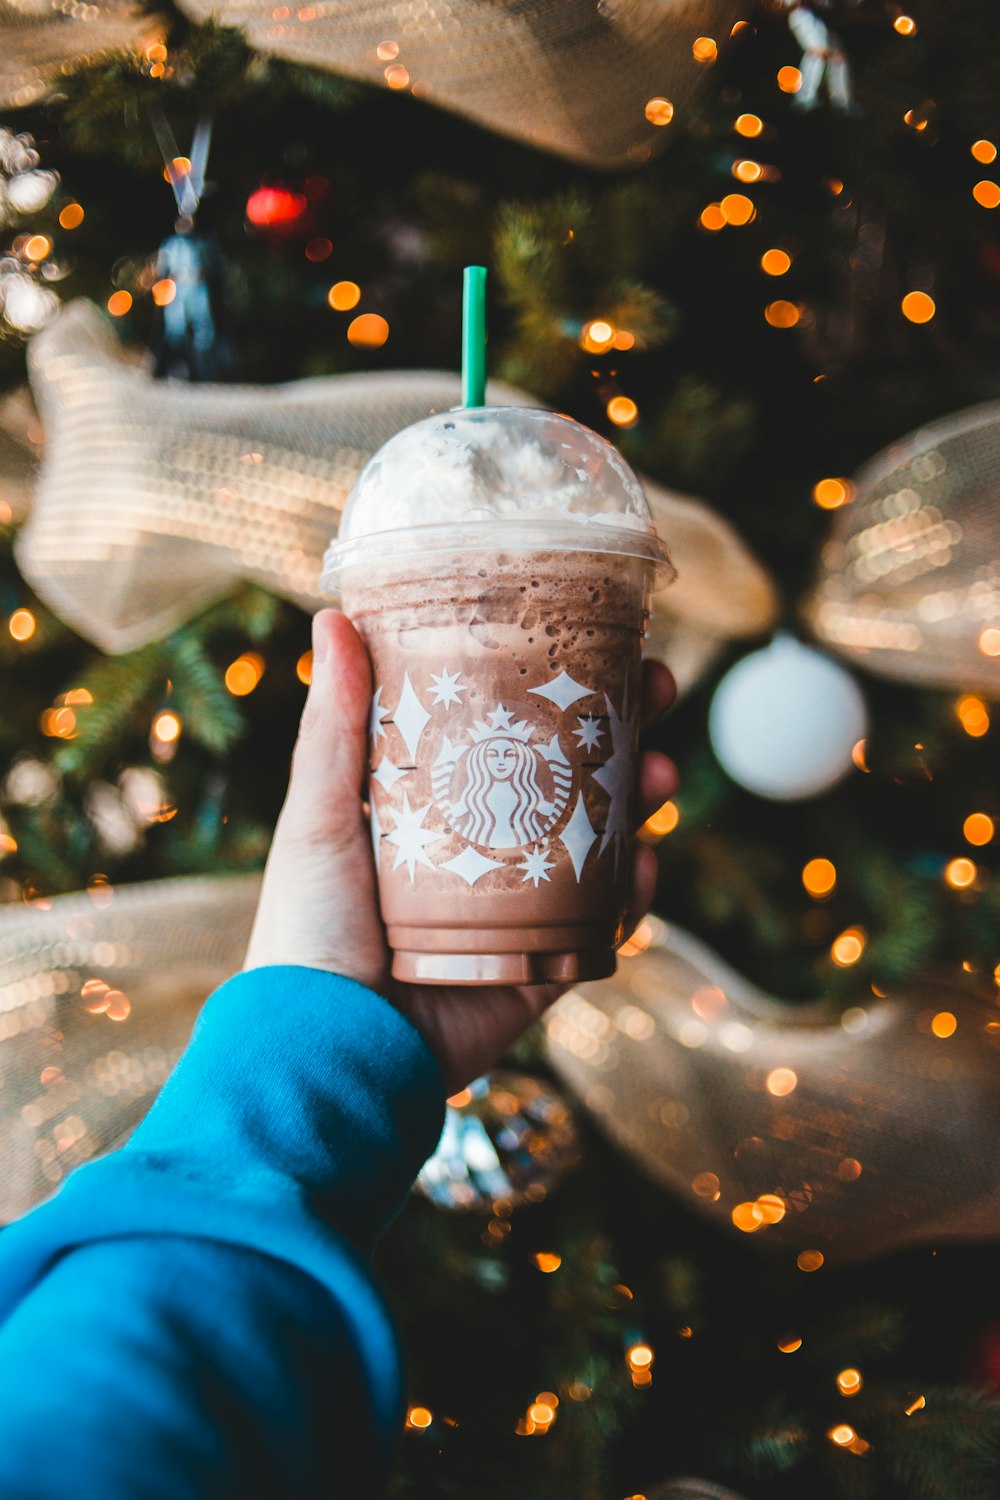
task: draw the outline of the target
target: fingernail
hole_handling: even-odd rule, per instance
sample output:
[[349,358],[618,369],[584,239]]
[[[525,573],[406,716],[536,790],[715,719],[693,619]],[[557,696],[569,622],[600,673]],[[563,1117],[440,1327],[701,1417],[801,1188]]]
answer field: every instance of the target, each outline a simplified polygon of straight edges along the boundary
[[320,624],[318,615],[313,617],[312,626],[313,663],[320,663],[324,661],[328,653],[329,643],[324,624]]

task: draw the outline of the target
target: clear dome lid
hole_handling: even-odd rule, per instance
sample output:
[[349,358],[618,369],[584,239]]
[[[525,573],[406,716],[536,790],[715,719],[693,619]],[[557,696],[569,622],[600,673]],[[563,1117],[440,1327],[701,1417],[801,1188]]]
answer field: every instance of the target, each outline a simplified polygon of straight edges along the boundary
[[397,433],[372,456],[358,477],[345,506],[338,537],[327,550],[321,580],[334,593],[343,570],[368,558],[513,546],[551,550],[610,552],[642,558],[654,566],[654,588],[662,587],[676,576],[666,547],[659,537],[641,484],[614,446],[597,433],[561,413],[525,407],[472,407],[438,413]]

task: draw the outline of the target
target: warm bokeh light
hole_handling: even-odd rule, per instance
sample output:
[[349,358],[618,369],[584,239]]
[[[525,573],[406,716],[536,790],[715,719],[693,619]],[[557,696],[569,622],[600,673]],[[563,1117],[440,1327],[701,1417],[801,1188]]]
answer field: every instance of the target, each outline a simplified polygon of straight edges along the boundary
[[760,135],[764,128],[762,119],[754,114],[750,113],[741,113],[734,122],[735,131],[745,138],[754,138]]
[[917,23],[913,18],[905,14],[901,14],[896,17],[893,23],[894,29],[898,34],[907,37],[914,35],[917,31]]
[[849,1424],[839,1424],[828,1430],[828,1436],[832,1442],[839,1446],[849,1446],[855,1439],[856,1435],[854,1430]]
[[866,939],[863,930],[857,927],[850,927],[843,932],[834,940],[830,951],[833,961],[840,967],[847,967],[857,962],[863,953]]
[[163,743],[168,744],[175,742],[179,738],[181,731],[181,723],[179,717],[172,711],[166,710],[157,714],[153,721],[152,730],[154,737]]
[[852,748],[851,755],[852,761],[856,768],[866,774],[870,772],[866,757],[866,739],[861,739],[855,742]]
[[1000,204],[1000,186],[994,180],[984,179],[975,184],[972,190],[972,194],[976,202],[981,206],[987,209],[996,209]]
[[763,174],[763,168],[759,163],[750,159],[739,159],[733,162],[731,170],[734,177],[742,183],[751,183],[759,181]]
[[904,1410],[905,1414],[909,1416],[913,1415],[916,1411],[926,1408],[926,1398],[921,1394],[916,1397]]
[[724,228],[727,222],[726,217],[719,203],[713,202],[705,207],[699,217],[701,227],[711,232],[717,232]]
[[765,1222],[763,1212],[756,1202],[747,1201],[739,1204],[734,1207],[731,1214],[732,1222],[737,1228],[746,1233],[756,1232]]
[[981,737],[986,734],[990,727],[990,717],[983,700],[976,696],[969,694],[961,697],[956,704],[956,713],[965,732],[972,737]]
[[22,253],[25,259],[34,262],[40,262],[48,255],[52,248],[52,242],[47,236],[40,234],[33,234],[24,241]]
[[33,613],[25,608],[19,608],[12,613],[8,622],[8,632],[14,640],[20,642],[28,641],[35,633],[37,628],[37,622]]
[[557,1253],[549,1252],[538,1252],[534,1257],[534,1263],[539,1270],[546,1274],[550,1274],[558,1270],[562,1263],[562,1258]]
[[837,1386],[841,1394],[845,1396],[854,1396],[862,1389],[863,1381],[860,1371],[853,1367],[849,1367],[840,1371],[836,1377]]
[[61,211],[58,220],[61,227],[66,230],[72,230],[78,227],[83,222],[85,215],[82,205],[76,202],[68,203]]
[[703,64],[714,63],[718,55],[717,43],[710,37],[703,36],[697,38],[692,45],[692,53],[696,61]]
[[71,708],[65,707],[57,708],[53,707],[43,711],[39,720],[42,731],[46,736],[64,739],[75,738],[77,726],[76,716]]
[[670,124],[674,116],[674,107],[671,101],[662,96],[655,96],[647,101],[644,112],[646,120],[656,126],[666,126]]
[[752,199],[743,194],[735,193],[726,195],[721,200],[719,206],[726,223],[735,226],[742,226],[751,222],[755,216],[756,212]]
[[981,633],[978,639],[978,648],[985,656],[994,657],[1000,656],[1000,628],[994,627],[987,627]]
[[151,290],[152,297],[155,305],[160,307],[167,306],[175,300],[177,288],[175,281],[170,278],[163,278],[155,282]]
[[680,818],[680,813],[676,803],[672,800],[668,800],[643,824],[640,832],[645,841],[658,841],[673,831],[678,825]]
[[923,291],[911,291],[902,298],[901,309],[905,318],[915,324],[924,324],[928,322],[934,317],[936,310],[936,305],[932,297]]
[[104,1012],[109,1020],[116,1022],[124,1022],[131,1013],[131,1005],[126,995],[120,990],[110,989],[104,997],[105,1003]]
[[546,1427],[552,1424],[556,1415],[554,1408],[547,1402],[538,1401],[529,1406],[528,1418],[538,1426]]
[[801,89],[803,80],[801,72],[797,67],[786,65],[779,69],[776,78],[779,89],[783,92],[789,94],[797,93]]
[[311,263],[320,263],[329,258],[332,253],[333,247],[332,242],[326,237],[316,237],[307,242],[304,254]]
[[927,116],[913,109],[909,109],[904,114],[903,119],[905,123],[917,132],[921,132],[927,129],[929,123]]
[[837,1177],[842,1181],[847,1182],[856,1181],[862,1174],[862,1163],[855,1158],[845,1157],[839,1162],[836,1172]]
[[807,1249],[800,1252],[796,1259],[797,1268],[805,1272],[812,1272],[821,1268],[825,1262],[825,1257],[821,1251],[813,1249]]
[[760,264],[765,273],[775,277],[783,275],[791,268],[791,256],[786,252],[778,248],[770,248],[761,257]]
[[389,324],[385,318],[375,313],[364,313],[352,320],[347,331],[348,340],[354,347],[375,348],[383,346],[389,337]]
[[717,1201],[720,1195],[720,1180],[716,1174],[711,1172],[701,1172],[693,1180],[691,1186],[695,1195]]
[[837,876],[835,865],[828,858],[818,857],[807,862],[801,873],[802,882],[807,892],[814,897],[821,898],[830,894],[835,888]]
[[0,831],[0,858],[4,858],[11,854],[16,852],[18,848],[17,840],[8,831]]
[[765,319],[770,326],[780,329],[788,329],[793,327],[799,322],[800,314],[798,307],[788,300],[778,299],[767,305],[764,311]]
[[788,1337],[778,1341],[777,1346],[778,1350],[783,1353],[788,1354],[795,1352],[802,1347],[802,1339],[799,1337]]
[[[652,929],[647,921],[642,921],[636,928],[632,935],[618,948],[619,957],[633,957],[646,950],[650,945],[653,936]],[[641,1029],[646,1033],[648,1029],[644,1024]],[[646,1020],[651,1020],[647,1016]]]
[[385,81],[389,88],[395,90],[403,90],[409,85],[410,77],[408,70],[401,64],[395,63],[385,68],[384,73]]
[[980,812],[976,812],[967,816],[963,824],[963,835],[969,843],[975,846],[982,846],[990,843],[994,836],[995,826],[993,819],[987,814]]
[[779,1223],[785,1216],[787,1210],[785,1200],[776,1193],[767,1193],[759,1196],[755,1203],[763,1217],[763,1222],[768,1225]]
[[433,1420],[432,1412],[427,1408],[420,1406],[411,1406],[408,1411],[406,1420],[409,1427],[420,1429],[424,1429],[430,1426]]
[[654,1361],[654,1353],[651,1347],[643,1343],[639,1343],[629,1348],[626,1354],[627,1362],[632,1370],[648,1369]]
[[265,662],[259,654],[250,652],[243,654],[227,667],[224,679],[227,690],[234,696],[245,696],[254,691],[260,681],[265,669]]
[[163,173],[164,180],[168,182],[188,176],[191,172],[192,164],[191,160],[185,156],[177,156],[170,162],[168,166],[164,166]]
[[971,153],[975,160],[981,164],[989,165],[997,158],[997,147],[992,141],[982,138],[974,142],[970,149]]
[[616,328],[605,319],[594,319],[585,324],[581,330],[579,342],[581,347],[588,353],[597,354],[603,353],[613,346],[616,334]]
[[613,346],[618,352],[626,352],[630,350],[635,346],[636,340],[634,335],[630,332],[626,330],[617,330],[614,337]]
[[957,1019],[953,1013],[946,1011],[935,1013],[930,1024],[930,1028],[933,1035],[941,1039],[947,1039],[955,1033],[958,1024]]
[[330,307],[337,311],[348,311],[356,306],[361,296],[361,288],[352,281],[338,281],[330,289],[327,295],[327,300]]
[[118,317],[127,314],[132,307],[133,301],[131,294],[126,290],[119,290],[110,295],[106,305],[109,313],[113,316]]
[[855,487],[851,480],[835,477],[827,477],[818,481],[813,487],[813,500],[821,508],[829,510],[836,509],[854,500],[856,492]]
[[637,405],[631,398],[623,396],[615,396],[608,402],[606,410],[609,418],[616,426],[629,427],[636,423],[639,413]]
[[387,40],[380,43],[376,48],[376,55],[379,60],[383,62],[388,62],[393,60],[398,57],[400,49],[398,43],[393,40]]
[[977,876],[977,868],[974,862],[966,857],[959,857],[950,861],[945,868],[944,877],[947,883],[955,889],[965,889],[973,884]]
[[772,1070],[768,1075],[766,1081],[767,1092],[776,1097],[785,1097],[794,1091],[798,1082],[796,1073],[789,1067],[779,1067]]
[[296,675],[299,681],[306,685],[310,684],[312,676],[313,656],[312,650],[307,650],[298,659],[296,666]]

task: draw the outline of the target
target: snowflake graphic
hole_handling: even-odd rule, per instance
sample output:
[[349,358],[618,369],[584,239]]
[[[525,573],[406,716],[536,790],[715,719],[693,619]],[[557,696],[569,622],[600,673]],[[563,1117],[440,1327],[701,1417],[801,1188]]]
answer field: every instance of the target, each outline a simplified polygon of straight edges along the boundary
[[460,681],[460,672],[450,673],[443,667],[440,674],[430,673],[435,690],[435,695],[432,701],[434,705],[442,705],[447,707],[453,704],[461,704],[461,693],[467,691],[467,686]]
[[604,731],[602,726],[591,714],[585,718],[577,717],[580,728],[573,731],[579,741],[582,748],[593,749],[598,747],[598,742]]
[[397,846],[393,870],[406,863],[411,883],[415,880],[415,867],[417,863],[430,868],[435,868],[426,851],[426,845],[441,839],[441,834],[423,827],[423,821],[430,808],[430,803],[419,809],[411,809],[407,795],[404,791],[402,812],[392,810],[396,820],[396,827],[385,834],[386,839]]
[[389,715],[390,709],[381,705],[382,685],[376,689],[373,697],[370,710],[369,731],[373,746],[380,737],[386,737],[386,730],[380,721]]
[[523,876],[523,883],[532,880],[537,890],[540,880],[550,881],[550,877],[547,872],[556,866],[546,859],[547,849],[536,846],[533,851],[526,851],[525,860],[518,868],[525,872]]

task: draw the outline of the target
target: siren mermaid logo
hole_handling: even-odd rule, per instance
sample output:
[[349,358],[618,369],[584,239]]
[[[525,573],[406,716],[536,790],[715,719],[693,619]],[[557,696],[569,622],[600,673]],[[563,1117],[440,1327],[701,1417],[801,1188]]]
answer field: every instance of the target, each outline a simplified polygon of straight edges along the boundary
[[435,802],[448,824],[474,845],[494,849],[521,848],[538,841],[553,827],[566,807],[572,785],[572,769],[555,733],[548,744],[532,744],[533,729],[526,720],[515,721],[513,713],[500,703],[485,723],[481,719],[468,731],[471,745],[457,745],[446,735],[432,767],[432,789]]

